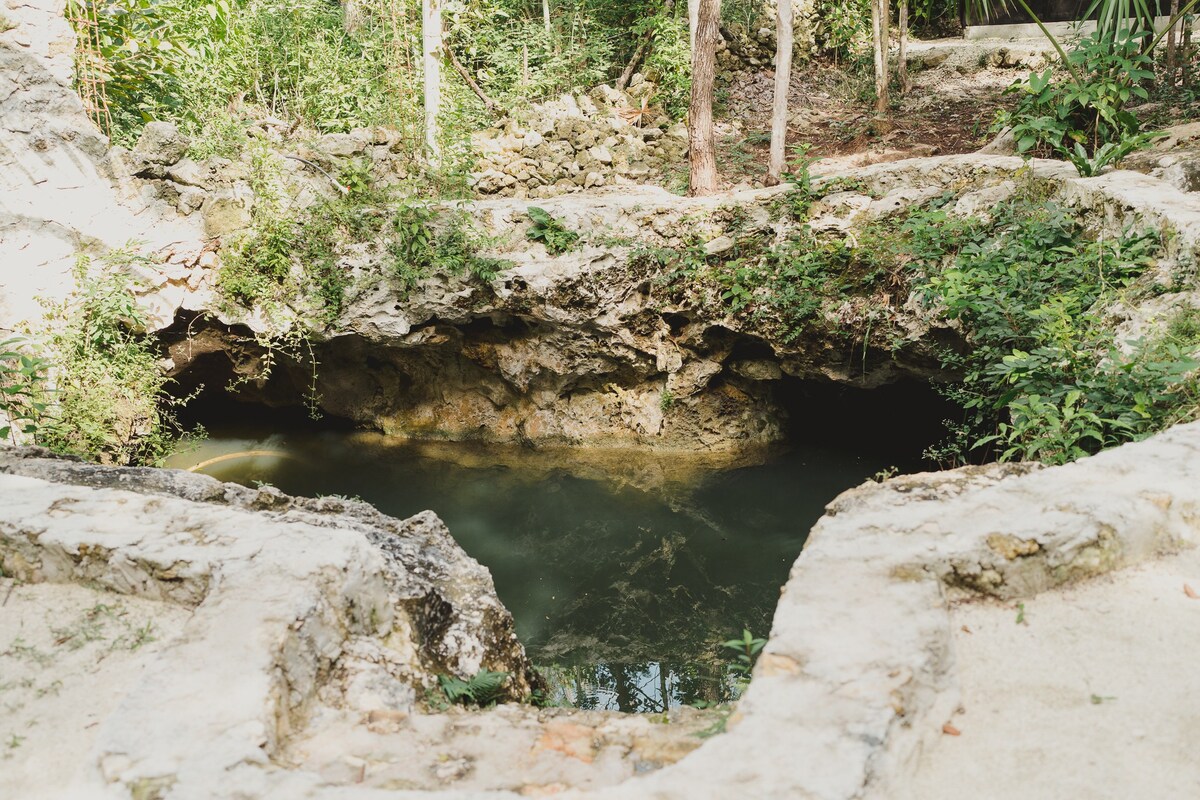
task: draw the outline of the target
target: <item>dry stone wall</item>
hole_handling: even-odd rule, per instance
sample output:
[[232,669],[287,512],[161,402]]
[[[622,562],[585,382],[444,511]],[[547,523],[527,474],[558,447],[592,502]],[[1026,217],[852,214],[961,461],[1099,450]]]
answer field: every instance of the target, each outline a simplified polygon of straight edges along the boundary
[[603,84],[587,95],[569,95],[534,107],[523,120],[509,119],[501,126],[485,130],[473,136],[473,144],[479,155],[478,170],[471,178],[477,194],[540,198],[613,184],[645,183],[663,179],[663,174],[686,161],[687,133],[683,123],[673,123],[653,107],[655,86],[638,73],[625,93]]

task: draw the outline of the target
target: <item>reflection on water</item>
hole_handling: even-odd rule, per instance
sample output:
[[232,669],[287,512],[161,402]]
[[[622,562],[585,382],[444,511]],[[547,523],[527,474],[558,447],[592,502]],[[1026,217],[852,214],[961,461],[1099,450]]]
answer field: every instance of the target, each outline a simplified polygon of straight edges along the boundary
[[[729,700],[735,686],[716,643],[739,636],[744,626],[760,636],[767,634],[779,591],[811,525],[835,495],[888,465],[884,458],[803,446],[757,459],[762,462],[722,469],[679,454],[532,453],[516,448],[409,443],[357,432],[286,431],[270,435],[215,429],[200,449],[175,458],[170,465],[187,467],[206,461],[205,474],[249,485],[264,481],[292,494],[357,496],[400,518],[431,508],[444,519],[461,546],[492,571],[498,594],[515,618],[517,630],[535,663],[545,666],[557,700],[585,707],[651,711],[688,702]],[[254,454],[225,459],[221,456],[255,450]]]

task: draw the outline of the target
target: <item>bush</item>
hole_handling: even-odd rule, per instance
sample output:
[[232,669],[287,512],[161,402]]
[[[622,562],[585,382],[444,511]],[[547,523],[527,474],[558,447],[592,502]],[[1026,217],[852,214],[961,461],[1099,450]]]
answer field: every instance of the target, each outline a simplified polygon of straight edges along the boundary
[[579,234],[566,228],[561,221],[555,218],[540,207],[528,206],[527,214],[532,224],[525,234],[530,241],[542,242],[550,256],[556,256],[568,252],[576,247],[580,238]]
[[1029,156],[1039,152],[1060,157],[1071,162],[1083,176],[1093,175],[1134,151],[1149,146],[1155,134],[1140,132],[1140,124],[1135,115],[1123,108],[1132,98],[1147,99],[1148,93],[1141,83],[1154,78],[1152,59],[1141,50],[1143,37],[1124,29],[1114,33],[1097,32],[1085,38],[1067,55],[1070,77],[1056,79],[1053,67],[1016,83],[1008,90],[1018,95],[1016,109],[998,114],[996,128],[1011,126],[1019,153]]
[[86,259],[81,264],[76,295],[57,311],[63,326],[50,343],[58,358],[54,402],[36,428],[35,437],[39,444],[104,464],[159,464],[174,451],[180,438],[200,434],[184,432],[174,413],[186,400],[171,399],[166,390],[171,381],[162,373],[155,341],[144,333],[145,324],[121,266],[140,258],[128,251],[117,251],[106,258],[100,270],[93,273]]
[[31,354],[28,343],[20,338],[10,338],[0,342],[0,440],[8,439],[14,445],[22,443],[24,437],[35,435],[48,406],[46,389],[48,364],[44,359]]
[[1124,350],[1103,318],[1103,308],[1152,264],[1160,249],[1157,234],[1129,231],[1116,238],[1092,238],[1066,210],[1052,203],[1015,200],[993,209],[994,221],[989,230],[978,224],[960,241],[947,266],[924,275],[918,282],[928,304],[943,308],[946,316],[962,323],[967,339],[965,352],[944,352],[943,363],[963,376],[951,394],[967,414],[951,461],[991,451],[1002,461],[1017,458],[1059,463],[1123,442],[1145,436],[1195,411],[1187,374],[1197,366],[1179,342],[1156,340],[1136,342]]

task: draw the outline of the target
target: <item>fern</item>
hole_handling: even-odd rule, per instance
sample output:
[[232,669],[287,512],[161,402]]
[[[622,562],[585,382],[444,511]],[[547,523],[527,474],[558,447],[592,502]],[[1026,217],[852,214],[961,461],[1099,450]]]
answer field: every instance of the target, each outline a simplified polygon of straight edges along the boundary
[[488,706],[494,704],[500,699],[501,691],[509,676],[508,672],[482,669],[467,681],[448,675],[439,675],[438,680],[441,690],[449,702],[466,705]]

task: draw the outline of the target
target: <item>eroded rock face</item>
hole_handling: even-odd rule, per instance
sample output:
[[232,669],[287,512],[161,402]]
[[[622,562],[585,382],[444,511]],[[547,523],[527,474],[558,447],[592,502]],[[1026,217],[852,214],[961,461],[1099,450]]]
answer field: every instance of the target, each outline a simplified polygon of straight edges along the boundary
[[[71,271],[79,254],[98,255],[133,241],[141,242],[145,253],[162,253],[165,269],[179,269],[195,264],[203,242],[200,228],[176,217],[174,210],[140,195],[141,185],[116,187],[109,180],[108,141],[89,119],[73,85],[74,34],[63,14],[65,0],[31,0],[4,5],[0,37],[0,265],[0,330],[16,330],[26,321],[36,328],[46,312],[37,300],[61,301],[74,287]],[[163,141],[150,156],[160,161],[172,153]]]
[[[221,771],[244,761],[271,757],[317,706],[357,713],[406,714],[443,673],[467,679],[483,668],[510,673],[504,690],[509,698],[526,698],[539,681],[515,636],[511,617],[496,597],[489,573],[457,546],[440,520],[429,511],[403,521],[384,516],[364,503],[331,498],[295,499],[270,488],[253,490],[188,473],[147,469],[114,469],[46,457],[40,450],[0,450],[0,564],[5,575],[26,582],[84,582],[100,590],[143,597],[192,610],[181,634],[97,735],[98,767],[108,780],[135,788],[181,770],[198,769],[219,785]],[[220,747],[195,747],[207,739]]]
[[[353,248],[343,258],[351,284],[339,319],[313,335],[317,394],[325,411],[389,433],[423,439],[474,439],[542,445],[651,447],[664,450],[731,449],[781,440],[789,425],[809,421],[805,406],[793,400],[807,382],[873,388],[902,379],[942,379],[938,351],[965,346],[958,325],[911,293],[903,280],[822,299],[798,329],[770,319],[770,304],[757,297],[759,313],[737,313],[714,284],[671,276],[683,266],[655,261],[655,252],[679,253],[700,242],[711,259],[737,259],[737,247],[766,247],[786,239],[798,223],[787,214],[788,188],[748,191],[715,198],[680,198],[650,187],[549,199],[542,206],[585,244],[555,257],[527,239],[529,203],[515,199],[478,200],[471,208],[472,221],[498,243],[485,254],[510,262],[492,280],[434,275],[409,288],[398,287],[376,242]],[[1139,319],[1162,316],[1163,305],[1186,302],[1190,265],[1200,241],[1200,204],[1153,179],[1128,171],[1082,180],[1065,164],[973,155],[878,164],[833,179],[838,187],[810,203],[805,221],[824,241],[854,244],[868,225],[883,233],[910,208],[951,191],[950,214],[983,218],[1029,180],[1106,233],[1168,225],[1179,232],[1147,279],[1158,299],[1108,310],[1113,325],[1144,332]],[[308,352],[288,364],[279,358],[270,380],[257,380],[267,355],[251,334],[272,333],[272,326],[258,314],[218,310],[211,302],[207,319],[185,313],[166,334],[175,375],[188,389],[201,383],[218,388],[239,377],[241,399],[279,406],[300,405],[314,375]],[[305,318],[300,297],[293,318]]]

